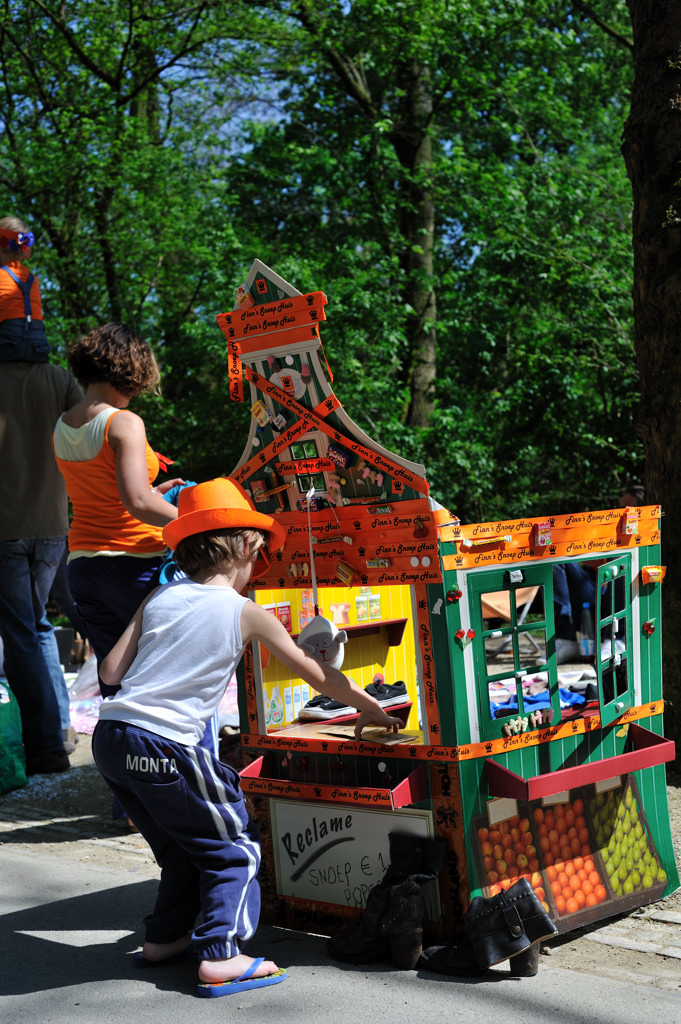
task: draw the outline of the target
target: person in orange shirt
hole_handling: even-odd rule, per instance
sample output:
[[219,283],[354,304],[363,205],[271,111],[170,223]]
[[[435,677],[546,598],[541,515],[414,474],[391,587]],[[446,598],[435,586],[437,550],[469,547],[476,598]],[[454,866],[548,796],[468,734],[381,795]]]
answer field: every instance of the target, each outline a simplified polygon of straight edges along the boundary
[[[85,391],[84,399],[58,419],[53,436],[54,451],[74,511],[69,534],[68,584],[86,628],[87,634],[99,666],[116,643],[144,598],[157,584],[158,571],[166,552],[161,528],[177,517],[177,508],[162,495],[185,480],[177,478],[152,487],[160,468],[159,458],[149,445],[142,419],[127,408],[131,399],[144,392],[158,392],[160,374],[150,346],[123,323],[107,323],[71,344],[67,354],[68,366]],[[110,696],[116,691],[99,680],[102,697]]]
[[25,264],[31,255],[34,242],[34,237],[25,224],[14,216],[0,218],[0,362],[48,362],[50,349],[45,333],[38,279]]

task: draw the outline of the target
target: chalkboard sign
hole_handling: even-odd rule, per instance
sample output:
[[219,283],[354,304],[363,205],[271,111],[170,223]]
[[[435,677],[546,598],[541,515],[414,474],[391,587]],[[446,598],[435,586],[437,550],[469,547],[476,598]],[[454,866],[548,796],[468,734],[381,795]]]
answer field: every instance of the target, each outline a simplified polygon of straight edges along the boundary
[[[278,894],[356,908],[364,908],[369,891],[382,879],[390,861],[389,834],[394,832],[422,837],[433,836],[431,812],[408,809],[397,811],[368,810],[339,805],[271,799],[271,806]],[[430,920],[439,920],[439,901],[435,884],[429,884],[422,889],[426,917]]]

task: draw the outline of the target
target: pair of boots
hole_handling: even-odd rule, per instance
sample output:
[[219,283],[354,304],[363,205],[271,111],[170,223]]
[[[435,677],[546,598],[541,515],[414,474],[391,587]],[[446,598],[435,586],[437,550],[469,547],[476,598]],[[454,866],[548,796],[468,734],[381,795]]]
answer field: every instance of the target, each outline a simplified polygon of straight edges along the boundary
[[557,930],[526,878],[521,878],[512,886],[491,898],[475,897],[465,917],[466,933],[464,943],[458,946],[435,946],[424,950],[421,959],[421,965],[438,973],[466,977],[482,976],[493,966],[508,959],[512,976],[528,977],[538,974],[539,943],[557,934]]
[[388,954],[394,965],[400,969],[409,970],[415,967],[422,953],[423,919],[421,896],[421,885],[436,878],[443,868],[447,849],[446,840],[391,833],[389,837],[390,851],[390,865],[382,881],[369,892],[365,911],[358,927],[352,934],[341,933],[330,937],[327,943],[327,949],[331,956],[344,962],[358,964],[370,962]]

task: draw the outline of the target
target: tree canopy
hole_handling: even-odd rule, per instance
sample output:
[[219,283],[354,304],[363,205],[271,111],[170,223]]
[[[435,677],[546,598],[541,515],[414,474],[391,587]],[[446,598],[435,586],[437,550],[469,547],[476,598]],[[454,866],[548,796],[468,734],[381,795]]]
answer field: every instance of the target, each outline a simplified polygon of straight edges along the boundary
[[261,258],[303,291],[322,289],[330,299],[322,337],[339,396],[353,418],[388,447],[426,464],[433,494],[468,521],[611,505],[627,479],[641,476],[641,449],[632,426],[638,391],[633,349],[630,190],[619,148],[633,74],[625,3],[584,5],[521,0],[495,6],[460,0],[354,0],[348,3],[146,0],[106,3],[5,0],[0,39],[0,115],[5,141],[0,161],[7,210],[29,221],[38,239],[33,264],[41,279],[50,340],[59,356],[75,334],[112,318],[137,323],[155,348],[162,367],[164,399],[145,402],[144,415],[153,444],[179,459],[175,470],[195,480],[230,470],[242,451],[248,411],[228,403],[223,340],[213,317],[228,307],[254,256]]

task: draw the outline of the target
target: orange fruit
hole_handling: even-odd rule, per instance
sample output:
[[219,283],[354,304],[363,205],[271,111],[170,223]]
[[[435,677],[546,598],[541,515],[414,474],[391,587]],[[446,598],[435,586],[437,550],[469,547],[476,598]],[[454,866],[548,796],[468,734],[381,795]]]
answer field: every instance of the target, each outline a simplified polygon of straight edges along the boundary
[[597,898],[593,892],[586,895],[585,904],[588,907],[596,906],[598,902]]
[[589,874],[588,879],[592,886],[594,887],[601,884],[601,878],[597,870],[592,870]]
[[553,811],[550,810],[545,812],[544,823],[548,829],[552,829],[555,825],[555,816]]
[[581,852],[583,848],[579,838],[575,837],[570,842],[570,850],[573,855],[577,855]]
[[566,900],[566,910],[568,914],[576,913],[579,909],[579,905],[577,901],[574,897],[569,898],[571,899]]
[[554,865],[555,858],[552,853],[544,853],[543,859],[545,867],[550,867]]
[[580,907],[584,907],[586,900],[586,896],[582,889],[577,889],[575,892],[574,897]]
[[582,882],[588,879],[588,874],[584,868],[579,868],[577,871],[577,875]]
[[560,835],[564,834],[567,830],[567,826],[564,817],[559,817],[561,818],[557,818],[555,825],[555,831]]
[[578,837],[582,845],[588,844],[589,840],[589,834],[588,830],[585,826],[584,828],[580,829],[578,833]]
[[553,843],[550,848],[550,853],[553,857],[555,861],[556,858],[560,858],[561,854],[561,849],[562,849],[558,843]]
[[581,856],[585,858],[592,856],[592,851],[590,845],[586,844],[586,845],[582,846],[580,852]]
[[569,881],[569,876],[566,871],[562,871],[556,874],[557,880],[561,885],[562,887],[567,885]]
[[560,882],[556,880],[550,881],[550,888],[552,893],[554,897],[560,895],[562,891],[562,887]]
[[593,860],[585,859],[584,863],[584,867],[587,872],[592,872],[595,868]]
[[533,812],[534,821],[539,825],[544,821],[544,811],[542,807],[536,807]]
[[584,860],[581,856],[574,858],[573,862],[576,870],[581,870],[585,868]]
[[567,878],[568,879],[574,875],[575,873],[574,863],[571,861],[565,862],[564,873]]
[[593,883],[587,878],[582,881],[582,890],[586,896],[587,896],[593,893],[594,887]]
[[568,828],[574,825],[576,816],[574,810],[570,807],[565,808],[565,814],[564,816],[566,824]]
[[584,816],[580,816],[575,819],[574,827],[578,830],[582,828],[586,827],[586,822]]
[[569,884],[571,888],[575,891],[581,888],[581,881],[577,874],[573,874],[569,880]]
[[569,884],[563,888],[560,894],[565,898],[566,902],[573,898],[574,891]]
[[573,800],[572,808],[577,816],[582,814],[584,809],[584,805],[582,800],[578,798],[574,802]]
[[546,865],[546,876],[549,882],[556,880],[557,876],[556,868],[552,865]]
[[558,914],[565,914],[566,910],[566,902],[562,895],[557,895],[554,900],[556,910]]
[[607,898],[607,893],[603,885],[599,884],[594,887],[594,894],[596,898],[599,903],[603,902]]

